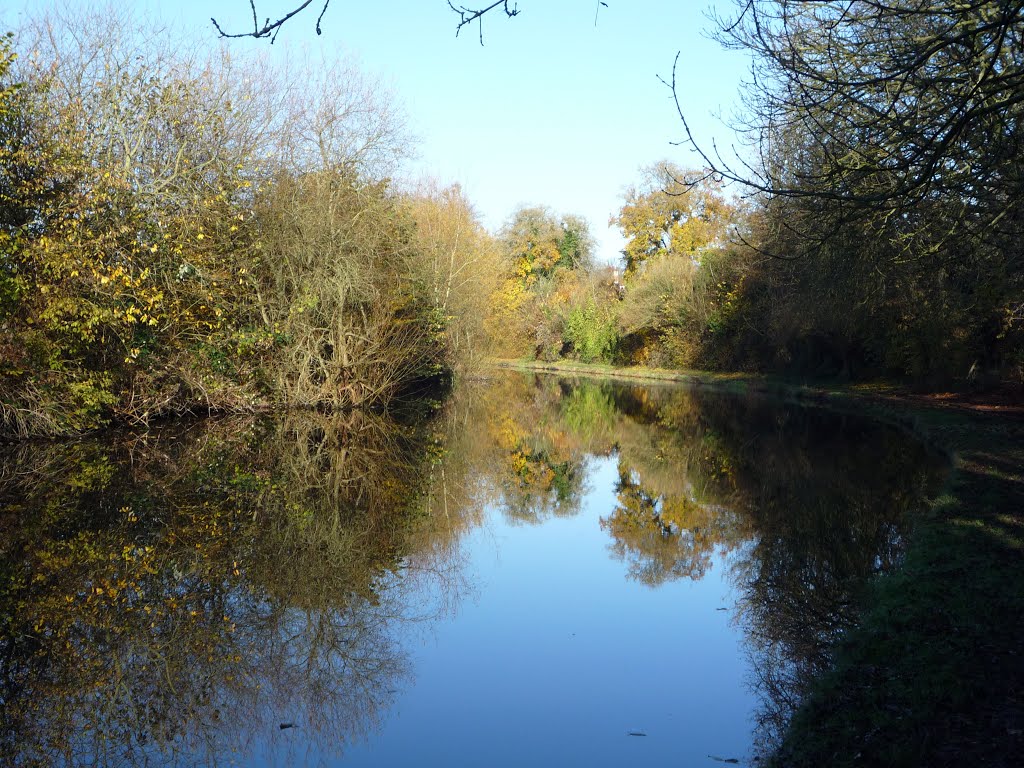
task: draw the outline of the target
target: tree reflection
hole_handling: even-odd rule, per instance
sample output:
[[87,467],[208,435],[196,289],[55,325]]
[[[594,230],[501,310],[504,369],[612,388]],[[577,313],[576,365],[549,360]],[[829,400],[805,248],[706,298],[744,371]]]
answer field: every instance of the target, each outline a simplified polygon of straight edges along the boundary
[[18,765],[220,764],[264,754],[303,765],[336,753],[371,730],[411,672],[400,641],[411,622],[429,621],[452,607],[469,588],[462,576],[460,538],[483,520],[485,506],[496,508],[513,524],[532,524],[580,512],[591,457],[615,457],[615,505],[599,515],[612,555],[624,562],[625,576],[653,588],[672,580],[702,578],[716,563],[728,568],[740,594],[736,617],[746,635],[765,739],[784,723],[812,677],[828,667],[830,648],[850,622],[860,589],[874,574],[897,563],[908,521],[934,479],[938,464],[901,433],[854,418],[742,397],[664,387],[641,387],[512,376],[461,389],[433,418],[396,421],[362,413],[184,423],[140,435],[11,449],[0,463],[0,763]]
[[760,736],[767,746],[772,744],[813,680],[830,667],[832,646],[855,620],[862,591],[873,576],[898,565],[913,513],[920,510],[929,490],[935,488],[945,464],[905,434],[855,418],[796,408],[776,409],[763,404],[738,413],[721,429],[735,445],[743,439],[744,450],[736,453],[737,471],[750,501],[747,513],[756,533],[751,543],[733,563],[735,580],[742,591],[738,617],[747,635],[756,689],[761,693]]
[[[431,608],[411,596],[416,584],[398,575],[409,541],[430,527],[422,495],[428,484],[430,425],[406,426],[363,414],[343,418],[303,413],[280,423],[241,421],[207,423],[118,439],[112,446],[96,442],[18,451],[3,463],[3,541],[0,598],[0,694],[3,706],[0,761],[14,765],[136,765],[147,761],[213,764],[230,761],[232,754],[279,750],[283,723],[297,725],[325,756],[368,730],[409,669],[394,637],[397,624],[429,617]],[[433,570],[445,570],[444,560],[434,559]]]
[[654,496],[642,485],[639,472],[628,467],[620,460],[616,491],[618,504],[609,517],[601,518],[601,525],[613,538],[612,551],[615,556],[628,563],[628,576],[652,587],[676,578],[701,579],[711,564],[713,555],[734,545],[738,532],[724,529],[732,523],[736,523],[729,511],[697,500],[684,493]]
[[[512,406],[492,409],[492,419],[500,419],[497,443],[505,448],[488,465],[498,488],[516,487],[522,459],[516,448],[533,440],[533,457],[570,457],[580,465],[587,455],[617,455],[616,506],[599,522],[611,538],[610,553],[626,565],[626,577],[654,587],[672,579],[701,579],[717,558],[725,563],[739,591],[736,619],[744,629],[753,670],[751,683],[760,695],[759,739],[770,744],[814,678],[829,667],[831,647],[852,622],[861,590],[872,576],[898,564],[908,524],[945,467],[943,462],[900,431],[852,416],[781,404],[756,396],[731,396],[672,387],[615,385],[528,378],[508,383],[498,401]],[[514,495],[505,491],[497,496],[507,515],[537,521],[561,507],[541,492],[532,496],[539,509],[529,517],[518,512]]]
[[537,381],[533,387],[524,380],[510,379],[494,385],[479,403],[484,406],[474,419],[475,423],[486,424],[487,461],[479,464],[485,477],[491,503],[500,508],[511,523],[537,524],[551,517],[567,517],[577,514],[584,488],[586,451],[576,436],[566,430],[560,419],[560,404],[567,391],[555,381]]

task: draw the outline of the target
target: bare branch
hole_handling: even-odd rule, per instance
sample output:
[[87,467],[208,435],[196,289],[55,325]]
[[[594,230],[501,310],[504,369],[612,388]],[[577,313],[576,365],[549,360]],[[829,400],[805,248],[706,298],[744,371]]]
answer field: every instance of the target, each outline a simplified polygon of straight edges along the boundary
[[[284,24],[307,8],[314,0],[305,0],[273,22],[268,16],[261,26],[258,20],[258,16],[254,0],[249,0],[252,16],[253,28],[252,32],[242,32],[232,33],[226,32],[215,18],[211,17],[211,21],[220,36],[224,38],[234,38],[251,37],[257,39],[270,38],[272,43],[276,40],[277,35]],[[332,0],[325,0],[317,19],[315,28],[317,36],[322,34],[321,22]]]
[[516,4],[509,5],[509,0],[499,0],[484,8],[475,10],[464,6],[457,6],[448,0],[449,8],[460,16],[456,31],[456,37],[461,32],[462,28],[477,20],[479,27],[479,34],[480,44],[483,45],[482,24],[482,17],[489,12],[501,6],[508,19],[517,16],[520,12]]
[[[261,24],[256,7],[256,0],[249,0],[252,17],[252,30],[241,32],[227,32],[217,19],[211,17],[211,21],[220,36],[224,38],[236,38],[251,37],[256,39],[267,38],[274,42],[283,25],[304,11],[312,4],[314,0],[302,0],[289,11],[275,20],[268,16]],[[459,16],[456,32],[456,37],[466,25],[477,22],[479,26],[480,41],[483,46],[482,19],[488,12],[501,8],[509,19],[521,13],[516,4],[506,0],[498,0],[487,7],[476,9],[454,4],[451,0],[447,0],[450,9]],[[324,0],[315,27],[317,35],[322,34],[321,22],[332,0]],[[599,1],[598,8],[602,5],[608,5]]]

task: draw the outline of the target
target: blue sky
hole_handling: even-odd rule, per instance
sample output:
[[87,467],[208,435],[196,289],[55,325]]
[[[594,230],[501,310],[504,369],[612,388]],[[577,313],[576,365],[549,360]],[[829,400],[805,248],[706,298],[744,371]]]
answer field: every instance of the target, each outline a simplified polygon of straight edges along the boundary
[[[638,180],[639,167],[667,158],[684,167],[699,166],[699,160],[685,148],[671,145],[684,137],[670,93],[657,76],[669,77],[678,50],[681,97],[689,119],[699,135],[728,146],[732,135],[713,114],[730,114],[748,62],[742,54],[726,51],[705,36],[710,24],[705,15],[713,3],[663,0],[607,0],[594,23],[597,0],[519,0],[520,16],[507,20],[497,10],[485,18],[483,47],[474,27],[455,37],[456,18],[444,0],[395,0],[391,3],[332,0],[319,38],[314,32],[316,5],[286,25],[271,52],[282,56],[288,47],[337,50],[356,56],[363,70],[390,85],[406,115],[410,131],[419,138],[418,157],[404,169],[409,176],[433,176],[443,183],[460,182],[487,227],[495,231],[519,204],[541,204],[586,217],[598,242],[599,261],[616,259],[622,240],[606,223],[620,205],[623,187]],[[149,9],[181,25],[181,34],[215,43],[209,17],[214,14],[225,26],[252,23],[248,0],[137,0],[132,7]],[[256,0],[261,17],[297,3],[286,0]],[[239,40],[230,46],[271,48],[266,41]]]

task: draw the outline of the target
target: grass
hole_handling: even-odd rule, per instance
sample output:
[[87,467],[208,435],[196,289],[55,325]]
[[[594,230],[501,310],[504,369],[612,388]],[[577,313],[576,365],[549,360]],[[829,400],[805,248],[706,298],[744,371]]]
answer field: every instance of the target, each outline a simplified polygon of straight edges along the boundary
[[894,387],[876,386],[822,389],[761,377],[636,369],[620,370],[606,366],[513,363],[509,367],[621,378],[678,381],[695,385],[776,393],[783,397],[866,411],[887,421],[900,423],[952,457],[953,469],[942,493],[913,526],[903,567],[869,584],[859,624],[837,645],[833,670],[821,678],[796,713],[775,755],[766,763],[777,768],[811,766],[1017,766],[1024,763],[1024,423],[1019,408],[1004,412],[950,406],[947,401],[911,395]]

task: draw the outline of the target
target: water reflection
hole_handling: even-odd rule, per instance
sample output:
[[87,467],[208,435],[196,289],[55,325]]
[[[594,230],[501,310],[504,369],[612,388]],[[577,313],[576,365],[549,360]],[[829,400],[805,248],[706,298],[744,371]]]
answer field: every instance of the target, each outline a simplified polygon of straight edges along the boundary
[[[530,442],[532,455],[576,467],[584,454],[612,455],[617,459],[616,505],[600,522],[611,538],[610,552],[625,563],[626,577],[653,586],[679,578],[701,579],[717,558],[727,564],[739,595],[736,618],[748,641],[751,682],[760,696],[756,736],[762,751],[770,749],[813,678],[829,667],[831,646],[851,624],[858,595],[871,576],[897,565],[907,525],[944,469],[943,461],[897,430],[858,417],[774,402],[762,397],[738,397],[672,387],[574,384],[537,378],[526,395],[507,393],[501,401],[517,404],[506,412],[504,433],[519,435],[510,445],[508,459],[518,468],[524,442]],[[510,514],[518,516],[516,501],[506,495],[498,500]]]
[[[4,764],[132,765],[153,762],[220,764],[234,755],[273,748],[288,725],[302,728],[323,749],[366,733],[409,669],[393,638],[396,624],[423,618],[431,609],[410,599],[416,581],[400,565],[407,552],[433,451],[429,430],[356,414],[343,419],[305,413],[280,422],[228,421],[200,423],[102,442],[23,447],[4,462],[3,571],[0,688],[4,710],[0,749]],[[443,557],[434,557],[435,571],[444,568]]]
[[416,674],[404,639],[412,628],[449,620],[468,591],[465,543],[493,509],[515,526],[532,525],[579,515],[595,456],[617,464],[612,500],[599,516],[608,555],[622,563],[623,577],[653,588],[726,568],[739,596],[735,618],[747,640],[752,680],[760,691],[760,732],[767,738],[783,722],[809,679],[827,665],[829,646],[848,624],[857,592],[871,575],[898,562],[905,525],[938,471],[938,464],[900,433],[849,417],[670,387],[628,387],[513,376],[461,391],[431,419],[396,421],[370,415],[294,414],[283,420],[224,420],[180,424],[141,435],[12,449],[0,464],[0,763],[20,765],[244,764],[254,759],[305,764],[330,761],[371,733]]

